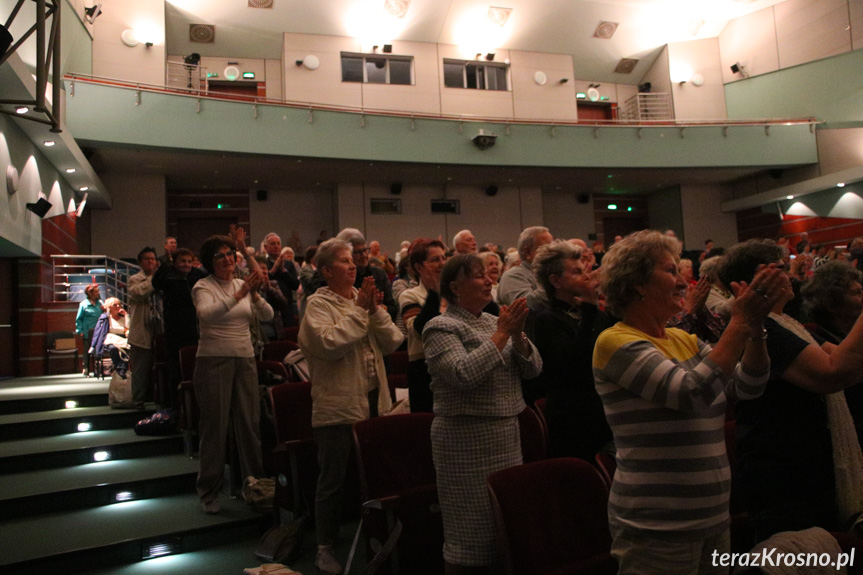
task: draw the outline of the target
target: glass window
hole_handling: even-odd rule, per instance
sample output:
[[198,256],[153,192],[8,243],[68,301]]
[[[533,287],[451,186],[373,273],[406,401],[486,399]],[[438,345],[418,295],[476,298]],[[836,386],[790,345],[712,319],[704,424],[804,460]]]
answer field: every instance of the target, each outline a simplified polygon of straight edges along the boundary
[[444,60],[444,85],[448,87],[474,89],[507,91],[508,87],[507,82],[507,67],[504,63],[499,65],[490,63],[458,60]]
[[366,82],[369,83],[373,83],[382,84],[386,83],[386,71],[387,60],[383,58],[365,58]]
[[465,62],[454,61],[444,60],[444,83],[446,87],[461,88],[465,88]]
[[346,82],[363,82],[363,58],[343,55],[342,58],[342,80]]
[[403,59],[390,59],[389,62],[390,84],[408,85],[412,85],[411,68],[411,60]]
[[499,90],[503,91],[507,90],[507,72],[504,67],[496,66],[486,66],[486,81],[487,89],[492,90]]

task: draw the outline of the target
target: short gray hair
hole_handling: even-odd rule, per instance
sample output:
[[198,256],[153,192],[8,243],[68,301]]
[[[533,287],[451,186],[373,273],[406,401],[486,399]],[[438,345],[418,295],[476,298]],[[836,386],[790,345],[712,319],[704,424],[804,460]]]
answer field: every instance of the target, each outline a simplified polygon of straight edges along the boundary
[[339,232],[335,239],[344,240],[342,241],[348,242],[354,246],[365,244],[367,243],[363,234],[357,228],[345,228]]
[[279,235],[278,234],[274,232],[270,232],[264,236],[263,242],[265,245],[267,241],[272,237],[276,237],[279,241],[281,244],[281,239]]
[[718,272],[723,260],[723,256],[713,256],[705,259],[700,265],[699,272],[701,276],[710,276],[711,280],[718,280]]
[[605,295],[608,310],[617,317],[622,317],[628,307],[640,297],[637,287],[645,284],[653,273],[656,263],[664,253],[669,253],[677,260],[682,246],[678,240],[655,230],[642,230],[631,234],[611,246],[602,261],[600,284],[600,290]]
[[539,226],[527,227],[522,231],[518,239],[517,248],[519,255],[522,260],[526,260],[530,253],[535,249],[536,243],[536,238],[541,234],[549,232],[548,227]]
[[323,242],[318,246],[316,254],[316,264],[319,269],[332,266],[339,252],[343,250],[352,251],[352,247],[350,243],[337,237]]
[[490,251],[485,252],[481,252],[477,254],[482,260],[485,266],[487,264],[487,260],[491,258],[496,258],[502,267],[503,263],[500,257],[496,252]]
[[463,229],[455,234],[453,240],[453,248],[457,247],[456,246],[460,241],[463,236],[467,234],[472,234],[472,232],[468,229]]
[[555,298],[555,288],[551,283],[549,279],[551,275],[561,276],[565,270],[564,261],[568,259],[580,261],[583,251],[582,247],[565,240],[556,240],[551,243],[540,247],[535,254],[532,264],[534,273],[550,299]]

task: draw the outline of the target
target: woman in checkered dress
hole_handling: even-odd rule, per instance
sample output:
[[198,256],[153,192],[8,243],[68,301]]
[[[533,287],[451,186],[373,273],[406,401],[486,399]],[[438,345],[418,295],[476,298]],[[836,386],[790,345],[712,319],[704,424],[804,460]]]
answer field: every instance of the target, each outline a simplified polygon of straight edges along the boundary
[[542,365],[539,353],[522,331],[528,311],[524,297],[502,308],[499,318],[481,311],[491,300],[492,281],[485,272],[482,260],[475,255],[461,255],[448,260],[441,275],[441,295],[449,302],[445,313],[429,321],[423,332],[424,351],[432,381],[435,419],[432,428],[431,437],[444,530],[444,555],[447,575],[475,572],[477,567],[495,568],[500,562],[495,544],[493,523],[485,479],[492,472],[522,463],[517,415],[525,408],[520,383],[522,378],[532,378],[539,375]]

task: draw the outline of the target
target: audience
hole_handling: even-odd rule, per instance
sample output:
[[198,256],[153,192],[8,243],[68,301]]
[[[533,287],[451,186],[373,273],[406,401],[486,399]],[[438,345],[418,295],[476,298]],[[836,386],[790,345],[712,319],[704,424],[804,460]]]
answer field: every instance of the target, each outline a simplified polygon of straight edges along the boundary
[[143,409],[148,398],[148,394],[151,390],[150,377],[152,372],[154,336],[164,328],[160,323],[161,318],[153,318],[155,292],[152,281],[158,262],[155,250],[147,246],[138,255],[138,261],[141,271],[129,278],[127,289],[130,306],[130,317],[128,339],[132,372],[132,400],[136,409]]
[[263,242],[267,256],[266,261],[269,279],[276,281],[283,295],[287,301],[285,308],[280,311],[283,325],[288,326],[296,325],[295,310],[293,303],[293,291],[298,289],[299,285],[298,273],[293,261],[288,259],[283,253],[281,247],[281,238],[276,234],[271,232],[266,235]]
[[372,277],[375,282],[375,287],[382,296],[382,302],[394,322],[398,316],[398,306],[393,297],[391,284],[386,272],[379,267],[369,266],[369,249],[366,244],[366,240],[360,231],[354,228],[345,228],[337,235],[338,239],[349,242],[352,246],[353,261],[356,268],[356,279],[354,283],[355,288],[360,289],[366,277]]
[[467,254],[473,254],[477,253],[477,242],[474,236],[470,230],[464,229],[455,234],[453,241],[453,247],[456,255]]

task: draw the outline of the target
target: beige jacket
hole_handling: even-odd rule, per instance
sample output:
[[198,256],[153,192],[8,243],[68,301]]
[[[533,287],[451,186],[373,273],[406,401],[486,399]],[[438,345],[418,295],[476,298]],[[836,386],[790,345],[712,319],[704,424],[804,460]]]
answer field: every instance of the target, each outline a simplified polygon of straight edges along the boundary
[[382,416],[392,409],[383,356],[392,352],[402,343],[404,336],[392,320],[384,306],[379,306],[376,314],[370,314],[354,302],[358,291],[353,289],[353,299],[347,300],[324,286],[308,298],[305,312],[297,341],[308,362],[311,376],[313,406],[312,427],[352,423],[369,418],[367,371],[364,352],[363,339],[367,334],[374,354],[379,392],[378,411]]

